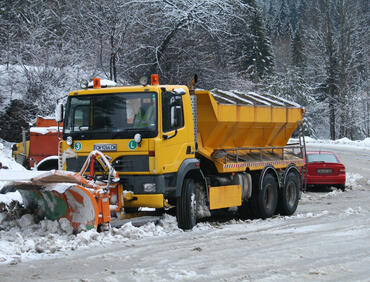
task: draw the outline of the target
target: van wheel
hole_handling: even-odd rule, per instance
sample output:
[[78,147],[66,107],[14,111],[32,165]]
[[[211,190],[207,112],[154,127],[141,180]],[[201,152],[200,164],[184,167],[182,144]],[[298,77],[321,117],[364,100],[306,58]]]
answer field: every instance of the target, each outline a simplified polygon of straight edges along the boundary
[[176,214],[178,225],[178,227],[184,230],[188,230],[193,228],[196,224],[196,202],[195,187],[195,183],[194,179],[186,178],[183,184],[181,196],[177,200],[176,210]]
[[295,172],[291,172],[287,174],[286,182],[282,188],[281,192],[279,196],[279,203],[278,210],[281,215],[291,215],[295,212],[298,205],[300,191],[300,184],[299,186],[300,181],[298,176]]
[[264,175],[260,189],[254,189],[252,197],[252,209],[257,216],[257,213],[260,218],[264,219],[268,218],[274,215],[277,205],[278,201],[277,182],[274,176],[268,173]]
[[344,185],[339,185],[338,188],[342,190],[344,193],[345,189],[345,185],[343,184]]

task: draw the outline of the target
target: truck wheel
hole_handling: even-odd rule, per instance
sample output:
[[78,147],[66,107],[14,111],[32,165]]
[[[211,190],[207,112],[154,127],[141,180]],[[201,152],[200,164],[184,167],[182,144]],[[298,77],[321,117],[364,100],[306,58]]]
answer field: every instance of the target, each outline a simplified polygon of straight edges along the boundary
[[277,205],[278,200],[277,183],[275,177],[271,174],[267,173],[269,174],[265,174],[264,178],[261,185],[260,189],[255,189],[254,194],[252,198],[253,202],[252,203],[252,208],[254,211],[260,218],[265,219],[271,217],[275,213]]
[[256,219],[257,217],[252,207],[252,204],[250,200],[246,201],[245,199],[242,203],[242,205],[238,207],[238,211],[241,218],[244,219]]
[[196,204],[195,187],[195,183],[194,179],[186,178],[183,184],[181,196],[177,200],[176,210],[176,214],[178,225],[178,227],[184,230],[188,230],[193,228],[196,224]]
[[296,210],[298,204],[300,191],[299,178],[296,173],[290,172],[287,176],[285,185],[282,188],[281,192],[279,196],[279,203],[278,210],[281,215],[292,215]]
[[124,212],[127,213],[138,213],[139,209],[136,207],[124,207]]

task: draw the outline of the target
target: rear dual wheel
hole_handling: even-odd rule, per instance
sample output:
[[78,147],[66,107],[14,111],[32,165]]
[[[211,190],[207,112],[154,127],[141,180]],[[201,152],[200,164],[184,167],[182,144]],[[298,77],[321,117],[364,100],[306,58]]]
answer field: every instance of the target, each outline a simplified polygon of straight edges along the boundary
[[254,210],[252,207],[252,205],[251,200],[244,200],[242,203],[242,205],[238,207],[238,212],[241,218],[244,219],[256,219],[257,217],[255,214]]
[[300,178],[297,173],[293,172],[289,172],[286,178],[284,185],[281,190],[279,197],[279,203],[278,210],[281,215],[291,215],[295,212],[298,205],[300,190]]
[[252,197],[251,200],[246,203],[250,202],[251,207],[248,211],[253,217],[265,219],[270,217],[274,215],[277,206],[278,200],[278,184],[276,179],[270,172],[264,175],[261,186],[257,189],[253,189]]

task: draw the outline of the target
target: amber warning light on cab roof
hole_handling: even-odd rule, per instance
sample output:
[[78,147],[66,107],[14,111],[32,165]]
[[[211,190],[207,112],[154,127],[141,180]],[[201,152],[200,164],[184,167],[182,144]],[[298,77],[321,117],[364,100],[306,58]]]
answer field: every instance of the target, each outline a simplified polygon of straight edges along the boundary
[[96,77],[98,78],[94,78],[93,81],[93,88],[101,88],[101,83],[100,78]]
[[151,85],[159,85],[159,81],[158,74],[152,74],[151,77]]
[[[153,85],[159,85],[159,81],[158,74],[152,74],[150,77],[150,84]],[[93,88],[101,88],[101,82],[99,77],[95,77],[93,80]],[[85,89],[88,88],[88,84],[86,80],[82,80],[84,81],[81,81],[81,88]],[[144,77],[143,76],[140,80],[140,84],[145,85],[146,85],[147,79]]]

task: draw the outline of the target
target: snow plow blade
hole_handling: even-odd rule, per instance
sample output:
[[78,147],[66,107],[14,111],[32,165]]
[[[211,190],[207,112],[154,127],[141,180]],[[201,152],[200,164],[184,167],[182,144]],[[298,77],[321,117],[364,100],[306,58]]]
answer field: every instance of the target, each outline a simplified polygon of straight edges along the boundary
[[57,220],[64,218],[68,220],[76,233],[83,230],[96,229],[101,226],[104,230],[111,220],[110,211],[110,199],[109,190],[117,188],[117,183],[110,183],[113,181],[117,182],[119,180],[118,175],[114,170],[110,168],[110,181],[106,182],[101,182],[90,180],[83,176],[90,160],[91,155],[94,163],[95,157],[101,153],[94,150],[89,156],[80,173],[57,170],[53,170],[42,173],[25,181],[20,181],[14,180],[2,189],[20,191],[23,201],[24,207],[32,212],[41,218],[46,218],[50,220]]
[[97,228],[99,211],[96,202],[88,191],[82,187],[73,185],[68,188],[63,194],[53,190],[49,191],[45,190],[42,186],[38,187],[33,187],[30,189],[17,188],[22,197],[25,208],[29,209],[41,217],[44,217],[50,220],[58,220],[62,218],[65,218],[69,220],[74,230],[92,229]]

